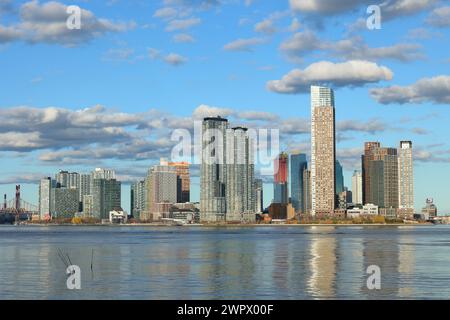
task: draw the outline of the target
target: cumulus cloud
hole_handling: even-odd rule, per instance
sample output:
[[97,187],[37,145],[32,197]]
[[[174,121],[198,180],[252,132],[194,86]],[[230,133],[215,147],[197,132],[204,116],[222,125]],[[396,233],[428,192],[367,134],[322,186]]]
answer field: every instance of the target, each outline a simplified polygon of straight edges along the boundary
[[380,4],[382,15],[382,20],[386,21],[401,17],[414,15],[424,11],[431,8],[435,4],[440,0],[387,0]]
[[393,86],[381,88],[375,88],[370,90],[370,93],[373,98],[380,103],[385,104],[406,104],[410,103],[417,104],[428,102],[436,104],[450,104],[450,76],[441,75],[431,78],[422,78],[412,85],[406,86]]
[[187,58],[184,57],[178,54],[172,53],[171,53],[164,57],[164,61],[169,64],[174,66],[178,66],[183,64],[187,62]]
[[153,60],[157,60],[159,59],[168,64],[174,66],[179,66],[186,63],[188,60],[187,58],[179,54],[175,53],[170,53],[166,55],[163,54],[160,50],[153,48],[149,48],[148,51],[149,58]]
[[[328,16],[341,14],[345,14],[353,10],[365,9],[369,5],[375,4],[372,0],[343,0],[339,1],[319,0],[289,0],[291,9],[298,12],[306,14],[311,14],[319,16]],[[381,8],[383,22],[400,17],[413,15],[428,9],[432,7],[439,0],[385,0],[379,4]]]
[[192,27],[201,23],[201,19],[199,18],[190,18],[186,19],[178,19],[172,20],[167,24],[166,31],[171,32],[175,31],[186,30]]
[[369,4],[372,2],[368,0],[343,0],[339,1],[319,0],[289,0],[290,5],[292,10],[304,13],[309,13],[327,15],[332,15],[342,13],[356,8],[365,4]]
[[267,41],[263,38],[250,38],[246,39],[239,39],[229,43],[224,46],[224,50],[229,51],[244,51],[249,52],[253,51],[253,47],[257,45],[261,45]]
[[402,43],[389,46],[371,48],[366,44],[362,37],[354,37],[338,41],[327,41],[319,39],[313,31],[309,30],[304,31],[296,33],[289,39],[283,42],[280,46],[280,50],[286,54],[291,60],[296,61],[308,54],[320,51],[331,56],[349,60],[359,59],[376,61],[386,59],[390,59],[405,62],[421,59],[424,57],[420,51],[422,47],[418,44]]
[[173,36],[173,41],[177,43],[190,43],[195,42],[195,40],[191,35],[184,33],[180,33],[182,34],[177,34]]
[[450,27],[450,6],[444,6],[446,7],[442,7],[434,9],[428,17],[426,21],[428,24],[438,28],[441,28]]
[[275,26],[274,25],[273,20],[267,19],[260,22],[255,25],[254,29],[256,32],[260,32],[268,34],[272,34],[276,32],[277,30]]
[[382,81],[388,81],[393,79],[393,72],[386,67],[377,65],[376,63],[360,60],[353,60],[341,63],[336,63],[325,61],[314,63],[303,70],[299,69],[295,69],[288,73],[280,80],[272,80],[267,83],[268,90],[279,93],[289,94],[304,93],[308,93],[312,84],[320,84],[329,85],[335,87],[354,87],[363,86],[369,83],[376,83]]
[[31,43],[45,43],[58,44],[66,46],[76,46],[90,41],[95,38],[102,36],[108,33],[120,32],[135,28],[135,22],[116,22],[102,18],[97,18],[90,10],[81,9],[81,28],[72,30],[67,27],[66,22],[69,16],[66,11],[67,6],[61,3],[54,1],[47,2],[42,4],[37,0],[33,0],[23,4],[20,8],[20,13],[19,22],[10,26],[0,26],[0,42],[25,41]]
[[380,119],[371,119],[366,122],[362,121],[346,120],[341,121],[336,124],[336,131],[339,132],[363,132],[373,134],[384,132],[388,127],[386,123]]

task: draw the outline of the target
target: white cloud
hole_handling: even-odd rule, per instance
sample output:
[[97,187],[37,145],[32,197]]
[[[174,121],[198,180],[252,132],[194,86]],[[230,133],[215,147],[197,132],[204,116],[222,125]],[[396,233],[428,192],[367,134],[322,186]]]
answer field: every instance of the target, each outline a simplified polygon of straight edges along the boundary
[[69,16],[66,12],[67,6],[61,3],[54,1],[47,2],[42,4],[37,0],[33,0],[23,4],[20,8],[20,22],[16,24],[6,27],[0,25],[0,42],[20,41],[20,40],[32,43],[45,43],[60,44],[66,46],[75,46],[89,41],[93,39],[111,32],[120,32],[135,28],[135,22],[124,23],[122,22],[114,22],[110,20],[102,18],[98,18],[90,11],[83,9],[81,11],[81,29],[69,30],[65,24]]
[[245,51],[249,52],[253,51],[253,47],[257,45],[261,45],[267,41],[263,38],[251,38],[247,39],[239,39],[229,43],[224,46],[224,50],[229,51]]
[[372,62],[361,60],[353,60],[341,63],[336,63],[325,61],[314,63],[303,70],[299,69],[295,69],[288,73],[280,80],[274,80],[267,83],[268,90],[279,93],[291,94],[300,93],[308,93],[312,84],[321,84],[330,85],[334,87],[354,87],[363,86],[369,83],[374,83],[382,81],[390,81],[393,77],[393,72],[385,66],[380,66]]
[[450,104],[450,76],[445,75],[441,75],[431,78],[422,78],[412,85],[406,86],[393,86],[382,88],[375,88],[370,91],[371,96],[380,103],[385,104],[406,104],[410,103],[415,104],[430,102],[437,104]]
[[267,34],[272,34],[276,32],[277,30],[275,26],[274,25],[273,20],[267,19],[256,24],[254,28],[255,31]]
[[450,6],[445,6],[447,7],[442,7],[434,9],[427,19],[426,22],[430,25],[434,26],[435,27],[442,28],[449,27],[450,25]]
[[186,19],[178,19],[170,21],[167,25],[166,30],[166,31],[170,32],[182,30],[186,30],[201,23],[201,19],[199,18],[190,18]]
[[324,54],[348,60],[372,60],[376,61],[384,59],[389,59],[406,62],[425,58],[421,52],[421,46],[417,44],[407,43],[401,43],[383,47],[369,47],[364,41],[362,37],[355,37],[338,41],[326,41],[319,39],[313,31],[309,30],[295,33],[290,39],[283,42],[280,46],[280,50],[286,54],[291,61],[298,61],[307,54],[319,51]]
[[157,18],[166,19],[172,19],[176,17],[178,13],[179,12],[175,9],[171,7],[166,7],[156,10],[155,12],[153,16],[153,17]]
[[184,33],[180,33],[182,34],[177,34],[173,36],[173,38],[174,42],[181,43],[191,43],[195,42],[195,40],[191,35]]
[[183,64],[187,62],[188,61],[187,58],[184,57],[178,54],[172,53],[171,53],[164,57],[164,61],[169,64],[174,66],[178,66]]

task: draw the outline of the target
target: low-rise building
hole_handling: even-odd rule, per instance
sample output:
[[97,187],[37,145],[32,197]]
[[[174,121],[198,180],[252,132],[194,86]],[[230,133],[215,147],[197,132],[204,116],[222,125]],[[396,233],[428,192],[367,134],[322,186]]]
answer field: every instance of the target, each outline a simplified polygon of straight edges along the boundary
[[128,214],[121,208],[116,208],[109,212],[109,222],[113,224],[115,224],[120,223],[118,224],[126,223],[128,218]]

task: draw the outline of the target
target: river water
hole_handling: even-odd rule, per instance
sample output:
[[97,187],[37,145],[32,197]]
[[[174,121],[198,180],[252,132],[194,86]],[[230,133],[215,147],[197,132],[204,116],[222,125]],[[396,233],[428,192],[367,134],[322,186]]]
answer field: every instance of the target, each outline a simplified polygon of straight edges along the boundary
[[[0,226],[0,299],[234,299],[450,299],[450,226],[406,226],[328,227],[287,226],[216,228],[192,227],[81,227]],[[61,252],[70,258],[71,264],[79,266],[81,271],[81,290],[68,290],[66,283],[66,266],[57,252]],[[373,265],[380,267],[381,289],[369,290],[367,286],[367,268]]]

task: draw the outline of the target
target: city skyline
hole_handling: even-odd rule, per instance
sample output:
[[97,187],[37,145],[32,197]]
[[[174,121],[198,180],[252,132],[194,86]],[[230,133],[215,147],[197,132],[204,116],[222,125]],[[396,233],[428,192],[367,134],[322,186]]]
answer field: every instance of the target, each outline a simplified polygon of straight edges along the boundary
[[[310,158],[310,107],[308,89],[311,84],[329,85],[338,97],[336,108],[336,158],[342,163],[346,187],[350,187],[353,170],[361,170],[359,163],[365,142],[378,141],[384,146],[397,148],[400,141],[413,141],[415,209],[419,212],[427,197],[434,198],[440,212],[450,212],[446,174],[450,172],[450,147],[445,138],[450,134],[446,125],[450,119],[447,107],[450,101],[447,50],[441,49],[448,41],[448,23],[437,14],[447,5],[444,1],[425,1],[409,10],[387,5],[382,11],[386,16],[380,30],[367,30],[361,20],[365,23],[367,6],[350,0],[345,8],[316,6],[307,9],[298,1],[263,3],[259,1],[238,1],[207,5],[201,1],[195,4],[184,1],[159,1],[138,4],[119,1],[107,5],[100,2],[71,1],[91,12],[94,19],[111,22],[100,31],[89,29],[75,35],[62,31],[52,36],[46,33],[46,14],[63,10],[67,2],[17,1],[0,8],[2,19],[0,30],[18,31],[0,35],[0,66],[9,76],[0,80],[3,91],[0,102],[0,118],[4,124],[0,132],[2,160],[0,193],[12,198],[15,184],[21,184],[24,198],[37,205],[39,180],[61,170],[88,172],[97,167],[115,168],[122,183],[122,204],[128,209],[130,182],[144,178],[148,169],[162,157],[168,157],[173,144],[170,140],[171,131],[178,128],[191,128],[192,121],[219,114],[229,119],[233,126],[280,128],[283,151],[305,153]],[[191,189],[192,201],[199,201],[199,168],[193,167]],[[29,9],[42,14],[36,22],[36,33],[26,28]],[[273,185],[267,181],[264,186],[265,207],[273,196]],[[348,70],[359,70],[357,75]]]

